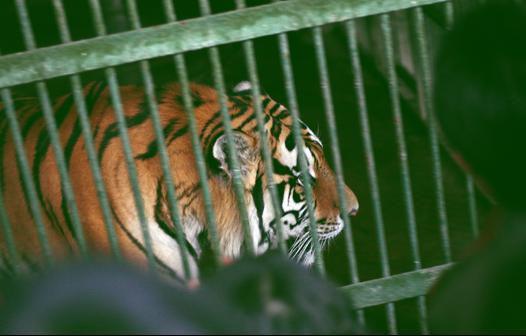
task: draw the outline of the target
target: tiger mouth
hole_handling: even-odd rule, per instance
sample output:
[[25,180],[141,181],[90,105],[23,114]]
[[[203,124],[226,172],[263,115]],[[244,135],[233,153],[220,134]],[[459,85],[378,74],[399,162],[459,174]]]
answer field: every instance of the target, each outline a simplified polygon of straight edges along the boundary
[[339,223],[335,223],[333,224],[329,224],[318,226],[317,232],[318,234],[319,239],[324,240],[332,239],[333,238],[337,236],[343,229],[343,224]]

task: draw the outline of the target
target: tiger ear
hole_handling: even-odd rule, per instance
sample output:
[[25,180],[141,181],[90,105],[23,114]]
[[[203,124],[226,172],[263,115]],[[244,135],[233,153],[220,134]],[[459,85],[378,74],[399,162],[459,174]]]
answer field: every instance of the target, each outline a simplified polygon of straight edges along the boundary
[[[244,134],[240,132],[234,131],[233,134],[233,139],[235,150],[236,150],[242,178],[249,176],[257,165],[257,157],[258,149],[255,141]],[[219,167],[227,176],[232,177],[232,172],[230,166],[227,139],[225,133],[216,139],[212,148],[212,155],[215,160],[217,160]]]
[[[232,94],[237,95],[251,95],[252,93],[252,83],[249,81],[245,80],[238,83],[232,90]],[[268,94],[260,85],[260,93],[265,96],[268,96]]]

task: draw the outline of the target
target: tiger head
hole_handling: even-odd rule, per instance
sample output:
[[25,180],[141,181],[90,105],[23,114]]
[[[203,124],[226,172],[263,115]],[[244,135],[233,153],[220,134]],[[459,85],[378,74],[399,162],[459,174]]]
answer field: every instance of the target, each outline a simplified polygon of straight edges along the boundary
[[[309,212],[300,166],[298,147],[294,139],[292,117],[285,107],[265,95],[261,96],[261,100],[266,136],[271,154],[273,173],[272,179],[279,201],[283,236],[289,248],[289,256],[295,260],[307,265],[312,264],[314,260],[313,244],[311,240]],[[239,117],[232,119],[235,146],[237,150],[241,175],[245,188],[254,246],[258,254],[278,245],[278,223],[273,206],[270,185],[261,151],[261,140],[259,136],[251,91],[238,91],[236,95],[229,97],[230,115]],[[322,246],[341,232],[344,227],[343,216],[356,214],[359,206],[355,195],[348,186],[344,186],[345,204],[342,208],[347,213],[341,214],[340,209],[336,178],[324,155],[322,141],[300,120],[301,134],[304,144],[303,151],[312,187],[312,200],[318,237]],[[221,135],[214,141],[212,155],[225,176],[231,179],[231,172],[228,168],[226,135]]]

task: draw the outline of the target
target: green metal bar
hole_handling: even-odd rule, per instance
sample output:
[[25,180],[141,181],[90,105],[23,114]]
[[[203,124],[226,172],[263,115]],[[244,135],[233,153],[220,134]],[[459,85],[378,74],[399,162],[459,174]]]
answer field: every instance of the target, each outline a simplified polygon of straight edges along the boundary
[[[335,172],[337,183],[338,198],[340,211],[340,215],[344,223],[344,229],[351,239],[346,241],[351,277],[356,283],[358,279],[358,272],[356,258],[354,250],[352,227],[346,206],[345,187],[340,150],[333,103],[331,95],[331,90],[328,69],[321,27],[317,27],[313,29],[313,35],[320,78],[320,82],[324,105],[325,115],[327,120],[330,140],[330,145],[334,162]],[[358,316],[361,321],[364,317],[363,312],[359,312]]]
[[451,248],[445,200],[443,181],[441,166],[440,150],[437,133],[437,126],[432,101],[432,82],[427,42],[425,30],[425,23],[422,8],[419,7],[412,10],[413,18],[415,25],[417,41],[417,45],[423,79],[423,91],[424,107],[427,112],[427,116],[433,166],[433,172],[440,229],[442,246],[445,260],[448,263],[452,261]]
[[[75,42],[69,44],[44,48],[35,51],[15,54],[0,58],[0,88],[41,80],[163,56],[261,37],[340,21],[428,4],[442,2],[446,0],[414,0],[410,1],[390,0],[330,0],[291,0],[200,18],[171,23],[153,27]],[[203,31],[204,24],[215,28],[211,31]]]
[[426,295],[430,288],[441,274],[452,266],[452,263],[442,265],[378,279],[364,282],[357,284],[341,287],[341,290],[348,295],[356,309],[361,309],[395,301]]
[[[83,230],[79,216],[73,191],[59,136],[52,105],[45,82],[37,82],[36,86],[43,114],[52,148],[59,173],[63,195],[66,201],[68,211],[72,226],[74,236],[78,246],[81,256],[87,257],[88,253],[88,247],[84,235]],[[31,50],[35,49],[36,45],[26,7],[25,0],[16,0],[17,10],[26,47],[26,49]]]
[[[168,202],[171,219],[174,225],[174,230],[179,247],[182,261],[184,274],[186,279],[190,280],[192,276],[188,258],[189,253],[187,248],[184,230],[181,222],[173,177],[171,171],[170,162],[167,151],[162,127],[155,95],[155,91],[154,84],[148,61],[140,61],[141,71],[145,88],[146,97],[154,130],[164,178],[167,190]],[[136,0],[127,0],[128,13],[131,19],[133,29],[141,29],[136,3]]]
[[[252,41],[244,41],[243,45],[247,67],[252,88],[253,101],[257,124],[261,147],[261,153],[263,158],[265,171],[273,209],[277,227],[276,227],[278,243],[278,248],[284,253],[286,253],[286,246],[283,235],[283,224],[281,220],[282,215],[281,206],[273,176],[274,176],[274,169],[272,163],[272,156],[269,146],[268,137],[265,128],[264,115],[262,109],[260,96],[261,94],[257,69],[257,65]],[[244,0],[236,0],[237,10],[244,9],[246,5]]]
[[[468,198],[468,202],[470,223],[474,239],[477,238],[479,234],[478,219],[475,188],[472,176],[466,173],[466,185]],[[448,28],[451,29],[453,25],[454,21],[454,16],[455,12],[454,5],[453,1],[450,1],[445,4],[446,15]]]
[[292,119],[292,129],[296,146],[297,146],[299,164],[301,171],[301,178],[303,182],[305,198],[307,204],[309,219],[309,226],[314,252],[315,262],[316,268],[321,275],[325,275],[325,267],[318,235],[316,219],[314,210],[313,195],[310,176],[307,163],[304,152],[304,146],[305,146],[301,132],[299,120],[300,120],[298,106],[290,56],[288,41],[286,34],[283,33],[278,35],[281,62],[283,71],[286,91]]
[[[111,99],[116,117],[117,125],[123,149],[129,180],[132,188],[132,192],[143,238],[145,251],[150,271],[156,275],[155,260],[148,224],[146,220],[144,204],[138,180],[137,172],[129,139],[126,122],[121,100],[119,86],[116,73],[112,67],[105,69],[105,75],[109,86]],[[106,30],[99,1],[97,0],[90,0],[90,5],[97,34],[105,34]]]
[[[212,67],[213,76],[215,85],[220,101],[222,122],[227,142],[227,151],[232,180],[238,208],[241,218],[241,223],[243,228],[245,249],[251,255],[255,255],[255,249],[254,242],[251,231],[248,213],[246,206],[244,194],[244,187],[241,175],[240,166],[237,151],[234,142],[234,135],[231,123],[231,118],[228,109],[224,85],[222,69],[219,52],[216,47],[209,48],[209,56]],[[206,16],[210,15],[210,8],[208,0],[200,0],[199,2],[202,15]],[[207,22],[205,25],[207,31],[213,31],[212,26]]]
[[[405,137],[403,121],[401,110],[398,80],[396,74],[395,67],[394,46],[392,32],[391,22],[389,14],[382,14],[380,18],[387,67],[390,96],[393,112],[393,116],[400,159],[401,178],[404,194],[404,198],[412,256],[415,270],[421,270],[421,260],[419,246],[417,225],[416,224],[415,210],[409,169],[407,147]],[[425,297],[421,296],[417,300],[420,326],[423,334],[429,334],[427,320],[427,311]]]
[[[185,61],[183,54],[174,55],[174,58],[183,96],[183,103],[188,119],[188,124],[190,132],[192,145],[199,176],[201,189],[203,195],[205,211],[211,243],[211,248],[215,257],[215,261],[217,265],[221,265],[221,253],[216,220],[211,195],[208,184],[208,176],[206,170],[206,163],[200,141],[199,134],[197,129],[193,105]],[[175,11],[171,0],[163,0],[164,9],[168,21],[172,22],[176,21]]]
[[0,191],[0,225],[2,229],[2,233],[4,237],[5,246],[7,247],[7,253],[9,262],[14,268],[15,275],[18,274],[20,263],[20,256],[17,250],[16,243],[13,235],[12,226],[9,219],[8,214],[7,214],[3,197],[3,191]]
[[444,4],[445,15],[446,19],[446,23],[447,29],[451,29],[453,25],[454,21],[454,15],[455,11],[454,10],[454,6],[453,1],[450,0]]
[[471,175],[466,175],[466,181],[468,194],[469,210],[469,215],[473,238],[478,238],[479,234],[478,215],[477,211],[477,207],[475,195],[475,189],[473,179]]
[[[352,67],[354,74],[354,79],[358,101],[359,113],[362,132],[362,138],[364,142],[364,149],[367,166],[368,177],[370,185],[372,203],[374,216],[381,263],[382,276],[386,277],[390,276],[390,269],[388,252],[387,248],[379,187],[377,177],[374,155],[369,124],[366,98],[361,65],[356,35],[356,29],[353,21],[348,21],[346,25],[347,27],[348,43],[351,56]],[[387,316],[390,332],[392,334],[396,334],[396,316],[394,304],[386,304]]]
[[[93,142],[93,134],[91,128],[83,93],[81,79],[79,75],[71,75],[70,80],[77,109],[78,116],[85,143],[85,148],[87,153],[89,164],[93,174],[98,197],[102,212],[104,222],[112,255],[120,261],[121,255],[114,227],[112,221],[112,217],[109,203],[98,160]],[[63,5],[62,0],[53,0],[53,5],[61,38],[63,43],[68,43],[72,41],[67,23],[66,14]]]
[[36,227],[38,239],[42,250],[43,262],[48,266],[53,264],[53,256],[46,230],[45,224],[41,214],[41,210],[30,168],[27,158],[26,150],[22,136],[10,90],[8,89],[1,89],[2,101],[5,108],[5,112],[11,131],[15,148],[16,154],[27,202]]

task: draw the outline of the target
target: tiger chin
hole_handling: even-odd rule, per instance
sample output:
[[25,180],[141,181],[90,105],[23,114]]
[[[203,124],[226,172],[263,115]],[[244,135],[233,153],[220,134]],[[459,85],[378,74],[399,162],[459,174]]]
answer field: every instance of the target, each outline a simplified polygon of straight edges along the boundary
[[[184,277],[182,258],[169,210],[168,197],[149,109],[143,89],[131,86],[122,86],[120,92],[141,193],[156,266],[160,272],[177,277]],[[124,257],[142,265],[147,265],[145,246],[126,167],[124,153],[108,88],[103,83],[90,83],[83,91],[100,168],[104,182],[119,247]],[[208,236],[206,210],[180,85],[173,82],[158,92],[158,108],[187,247],[189,252],[191,278],[198,279],[198,261],[202,253],[202,236]],[[263,109],[266,135],[272,156],[274,171],[273,178],[281,205],[283,236],[288,243],[290,258],[306,265],[313,264],[313,245],[310,237],[308,211],[298,161],[298,152],[292,132],[292,118],[287,109],[266,95],[257,98]],[[207,168],[207,176],[222,257],[235,260],[242,253],[243,233],[226,153],[226,138],[222,124],[220,100],[217,92],[209,86],[190,84],[195,114],[196,127]],[[38,99],[23,98],[15,101],[26,152],[48,239],[55,259],[78,254],[78,243],[71,224],[71,210],[66,206],[63,189]],[[241,177],[255,252],[259,254],[278,246],[277,230],[268,183],[261,154],[261,140],[258,132],[250,83],[242,81],[226,99],[240,165]],[[110,243],[80,127],[74,97],[70,94],[55,100],[53,107],[83,231],[90,250],[103,254],[110,254]],[[13,230],[16,245],[23,261],[32,266],[42,263],[42,252],[36,228],[29,209],[12,138],[7,122],[3,120],[0,125],[1,184],[4,201]],[[322,245],[339,234],[344,226],[338,199],[336,179],[324,156],[322,141],[302,122],[301,135],[304,141],[304,152],[312,185],[317,231]],[[353,192],[345,185],[345,216],[358,212],[358,201]],[[6,237],[0,241],[2,260],[8,265]]]

